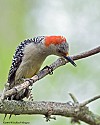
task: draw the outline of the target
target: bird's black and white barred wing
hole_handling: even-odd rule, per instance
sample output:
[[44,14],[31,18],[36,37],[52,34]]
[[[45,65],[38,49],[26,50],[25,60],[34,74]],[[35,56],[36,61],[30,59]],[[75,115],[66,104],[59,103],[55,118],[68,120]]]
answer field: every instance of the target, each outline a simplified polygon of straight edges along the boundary
[[14,86],[11,84],[13,84],[15,77],[16,72],[22,61],[22,59],[24,55],[24,52],[23,54],[25,46],[32,42],[32,40],[28,40],[30,39],[26,40],[22,42],[21,43],[17,48],[14,55],[12,60],[12,64],[10,68],[8,76],[8,80],[9,86]]
[[44,38],[44,36],[37,36],[39,37],[35,37],[32,39],[28,39],[22,42],[21,43],[17,48],[13,57],[12,64],[10,68],[9,75],[8,74],[8,79],[9,87],[12,88],[11,86],[13,86],[15,78],[16,72],[20,65],[22,61],[24,54],[24,52],[25,46],[33,42],[34,44],[38,44],[41,43]]

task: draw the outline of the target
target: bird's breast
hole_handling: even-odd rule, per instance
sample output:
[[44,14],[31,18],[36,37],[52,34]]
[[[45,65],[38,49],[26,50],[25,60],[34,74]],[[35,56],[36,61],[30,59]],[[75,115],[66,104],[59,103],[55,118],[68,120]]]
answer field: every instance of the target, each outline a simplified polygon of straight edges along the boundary
[[35,47],[30,46],[30,48],[26,48],[24,54],[22,61],[16,73],[15,82],[17,79],[26,78],[30,78],[36,74],[39,70],[40,69],[42,64],[44,61],[46,57],[46,56],[41,53],[40,52],[38,49],[39,48],[33,48]]

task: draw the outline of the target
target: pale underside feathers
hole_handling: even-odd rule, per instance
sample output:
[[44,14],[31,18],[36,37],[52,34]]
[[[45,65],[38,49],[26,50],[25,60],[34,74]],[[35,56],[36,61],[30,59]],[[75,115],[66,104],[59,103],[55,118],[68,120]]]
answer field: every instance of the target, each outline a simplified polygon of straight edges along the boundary
[[20,44],[17,48],[13,57],[12,64],[10,68],[10,69],[8,77],[8,83],[10,83],[11,84],[14,80],[16,72],[18,68],[22,61],[22,59],[24,55],[23,51],[24,51],[25,46],[33,42],[35,43],[33,44],[37,44],[41,42],[44,38],[44,36],[38,36],[40,37],[35,37],[32,39],[28,39],[20,43]]

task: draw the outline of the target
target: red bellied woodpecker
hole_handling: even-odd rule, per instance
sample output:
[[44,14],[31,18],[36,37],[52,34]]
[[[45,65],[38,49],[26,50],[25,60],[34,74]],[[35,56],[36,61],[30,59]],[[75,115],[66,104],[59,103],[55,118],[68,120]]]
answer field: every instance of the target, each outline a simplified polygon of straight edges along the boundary
[[[69,62],[75,66],[77,66],[76,65],[70,57],[68,56],[69,46],[67,42],[65,37],[61,36],[37,36],[39,37],[35,37],[32,39],[28,39],[22,42],[21,43],[17,48],[15,53],[13,57],[12,64],[10,68],[9,75],[8,74],[8,79],[7,83],[9,83],[7,88],[5,88],[5,92],[6,91],[12,88],[17,85],[22,83],[23,79],[30,78],[36,74],[39,70],[40,69],[42,64],[46,58],[47,56],[52,55],[56,55],[63,58],[67,59]],[[8,99],[20,100],[28,96],[28,94],[29,88],[25,88],[27,89],[23,90],[19,93],[15,95],[8,97]]]

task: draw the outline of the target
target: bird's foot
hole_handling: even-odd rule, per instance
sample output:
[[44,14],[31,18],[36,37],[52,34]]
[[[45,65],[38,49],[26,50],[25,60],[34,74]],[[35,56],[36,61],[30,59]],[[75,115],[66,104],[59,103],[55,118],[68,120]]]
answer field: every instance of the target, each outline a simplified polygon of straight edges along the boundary
[[46,66],[41,70],[48,69],[50,75],[54,74],[53,73],[53,68],[49,66]]
[[34,82],[34,80],[30,78],[23,78],[24,82],[28,81],[30,84],[30,86],[32,86]]
[[46,118],[46,122],[50,121],[51,119],[56,120],[56,117],[55,116],[51,116],[53,111],[52,108],[50,111],[49,109],[47,113],[46,113],[44,118]]

